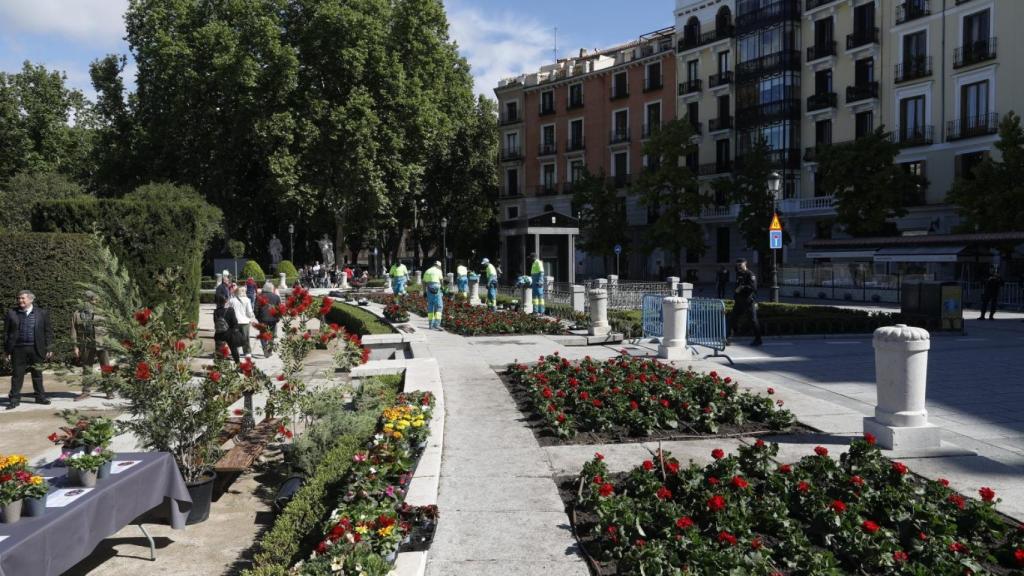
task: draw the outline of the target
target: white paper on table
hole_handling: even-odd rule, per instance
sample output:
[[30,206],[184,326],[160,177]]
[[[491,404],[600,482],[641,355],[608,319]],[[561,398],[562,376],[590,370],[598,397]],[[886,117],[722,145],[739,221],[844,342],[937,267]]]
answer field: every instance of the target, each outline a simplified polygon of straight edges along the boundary
[[64,489],[59,489],[47,496],[46,507],[51,508],[57,508],[66,506],[93,490],[93,488],[66,488]]
[[116,461],[116,460],[112,462],[111,469],[111,474],[118,474],[140,463],[140,460],[136,460]]
[[5,536],[7,535],[3,536],[0,536],[0,542],[1,542],[9,538],[9,536]]

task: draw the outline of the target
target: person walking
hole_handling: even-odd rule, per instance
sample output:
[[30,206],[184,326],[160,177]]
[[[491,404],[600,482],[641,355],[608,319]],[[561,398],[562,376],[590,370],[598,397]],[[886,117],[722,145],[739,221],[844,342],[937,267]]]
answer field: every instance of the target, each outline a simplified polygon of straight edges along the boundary
[[276,329],[279,319],[276,313],[276,308],[281,304],[281,300],[280,296],[276,294],[272,282],[267,281],[262,288],[262,293],[257,296],[257,317],[260,323],[266,327],[265,332],[270,334],[269,339],[264,340],[261,334],[260,342],[264,357],[269,357],[273,352],[274,345],[276,338]]
[[989,311],[989,320],[994,320],[994,316],[998,304],[1000,292],[1003,284],[1003,280],[996,267],[990,267],[987,278],[984,282],[983,287],[981,309],[979,320],[985,320],[986,309]]
[[533,312],[539,315],[545,314],[545,308],[544,293],[546,279],[545,274],[544,264],[535,253],[530,253],[529,258],[532,262],[531,270],[532,290]]
[[54,337],[48,311],[34,305],[35,296],[30,290],[21,290],[17,296],[17,307],[10,309],[5,318],[5,353],[10,358],[12,365],[11,385],[7,410],[17,408],[20,403],[25,371],[30,371],[36,403],[46,405],[51,403],[45,393],[41,363],[52,358]]
[[746,260],[741,258],[736,261],[736,285],[734,289],[734,305],[732,315],[730,319],[730,335],[736,335],[739,320],[745,317],[748,318],[753,328],[755,338],[751,344],[753,346],[762,346],[762,338],[761,331],[757,316],[757,306],[756,301],[757,285],[756,276],[748,269]]
[[456,268],[456,273],[458,294],[461,299],[468,299],[468,269],[461,261]]
[[[98,296],[88,289],[84,294],[84,300],[81,307],[72,314],[71,330],[70,334],[74,347],[73,351],[76,361],[82,368],[82,392],[73,399],[75,402],[90,398],[93,379],[93,365],[98,361],[101,367],[109,364],[108,352],[102,344],[102,340],[105,335],[104,319],[95,312],[95,307],[98,302]],[[107,394],[108,399],[113,397],[109,390]]]
[[238,364],[240,360],[238,350],[239,331],[237,318],[234,309],[230,306],[229,300],[217,293],[215,297],[214,324],[214,333],[215,355],[223,346],[227,347],[234,362]]
[[427,308],[428,328],[440,331],[443,317],[443,296],[442,285],[444,277],[441,264],[438,260],[434,265],[426,270],[422,277],[424,292],[427,302]]
[[246,357],[251,359],[251,351],[250,334],[251,324],[257,321],[253,309],[252,302],[248,299],[244,285],[239,287],[235,290],[235,295],[230,302],[230,305],[234,311],[242,337],[240,344]]
[[717,274],[716,279],[717,298],[721,299],[725,299],[726,290],[729,280],[729,272],[726,266],[721,266]]
[[225,301],[229,300],[233,292],[231,285],[231,277],[229,271],[225,269],[222,272],[220,282],[216,287],[215,292],[215,296],[219,295],[223,296]]
[[391,278],[393,293],[397,299],[406,294],[406,287],[409,277],[408,269],[404,262],[398,261],[391,266],[388,273]]
[[250,302],[255,302],[257,293],[257,285],[253,277],[248,277],[246,281],[246,295],[249,299]]
[[498,273],[494,265],[491,264],[488,258],[484,258],[480,264],[485,267],[484,272],[484,277],[486,282],[487,296],[487,305],[492,312],[497,310],[497,297]]

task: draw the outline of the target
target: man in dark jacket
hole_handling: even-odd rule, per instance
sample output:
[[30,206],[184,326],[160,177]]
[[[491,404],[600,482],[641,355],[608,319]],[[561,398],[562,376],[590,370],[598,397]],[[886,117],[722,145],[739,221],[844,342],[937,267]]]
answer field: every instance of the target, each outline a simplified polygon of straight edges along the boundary
[[[262,288],[262,293],[256,297],[256,304],[257,308],[256,313],[258,321],[266,326],[266,329],[261,332],[260,342],[263,350],[264,357],[268,357],[272,354],[276,337],[276,329],[279,319],[276,312],[276,308],[281,304],[281,300],[280,296],[276,294],[272,282],[267,281]],[[262,336],[269,333],[269,337]]]
[[12,364],[12,374],[8,410],[16,408],[20,403],[25,371],[30,369],[36,402],[40,404],[50,404],[50,400],[46,398],[43,382],[42,361],[51,359],[54,338],[48,312],[34,305],[34,293],[23,289],[18,295],[18,307],[9,310],[5,318],[5,353],[10,357]]
[[980,320],[984,320],[986,311],[989,311],[989,320],[994,320],[994,316],[999,298],[999,293],[1003,284],[1003,280],[995,267],[990,267],[988,276],[984,282],[983,287]]
[[739,320],[744,317],[748,317],[752,326],[755,338],[751,345],[759,347],[762,343],[761,331],[757,317],[757,305],[755,301],[757,289],[756,276],[749,270],[745,259],[738,259],[736,263],[736,282],[734,290],[734,305],[732,315],[730,319],[730,335],[735,335]]

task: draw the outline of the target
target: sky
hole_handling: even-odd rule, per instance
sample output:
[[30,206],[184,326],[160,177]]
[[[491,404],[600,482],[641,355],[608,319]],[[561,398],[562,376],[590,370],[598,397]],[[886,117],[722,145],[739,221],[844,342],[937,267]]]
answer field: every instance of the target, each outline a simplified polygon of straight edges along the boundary
[[[492,90],[502,78],[536,70],[541,65],[553,60],[557,27],[557,56],[562,57],[576,53],[581,48],[602,48],[634,39],[642,34],[672,25],[674,0],[635,0],[625,3],[620,0],[445,0],[450,24],[450,34],[472,66],[476,92],[493,97]],[[70,85],[81,90],[92,100],[96,95],[89,82],[88,66],[91,61],[110,53],[128,54],[122,17],[129,0],[0,0],[0,72],[18,72],[25,60],[65,72]],[[126,71],[129,77],[134,76],[134,66],[130,63]]]

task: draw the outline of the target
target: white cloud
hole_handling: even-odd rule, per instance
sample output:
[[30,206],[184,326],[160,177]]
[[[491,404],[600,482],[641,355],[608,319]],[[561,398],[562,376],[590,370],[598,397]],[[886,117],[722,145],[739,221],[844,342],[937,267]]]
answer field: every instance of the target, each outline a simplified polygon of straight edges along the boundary
[[451,38],[458,43],[461,54],[471,63],[475,84],[475,92],[493,98],[493,90],[501,79],[527,72],[536,71],[541,65],[552,61],[553,30],[536,21],[509,13],[495,14],[485,13],[479,9],[460,6],[450,0],[447,4]]
[[0,36],[10,36],[26,33],[62,35],[75,40],[102,45],[112,45],[121,41],[125,34],[123,15],[127,8],[128,0],[0,0]]

